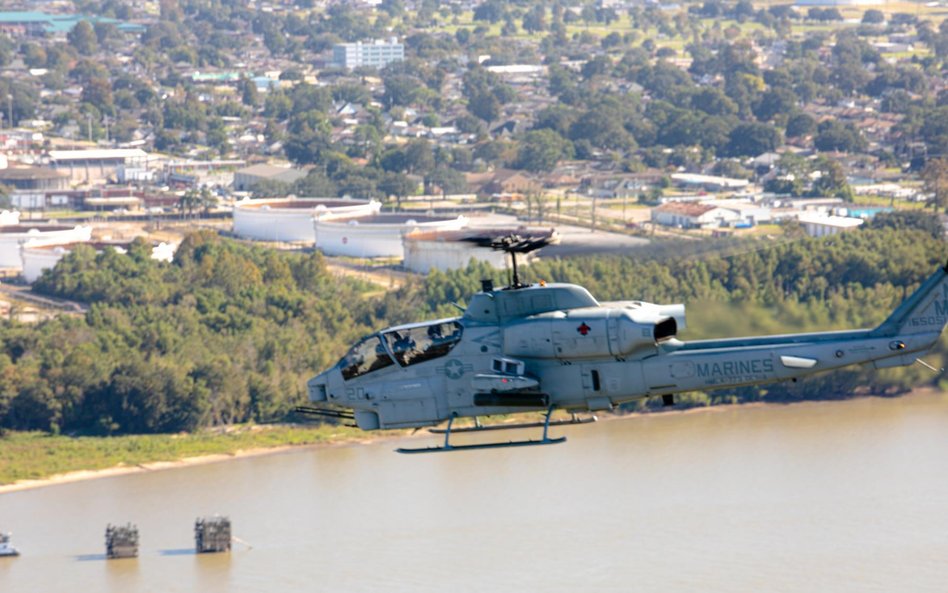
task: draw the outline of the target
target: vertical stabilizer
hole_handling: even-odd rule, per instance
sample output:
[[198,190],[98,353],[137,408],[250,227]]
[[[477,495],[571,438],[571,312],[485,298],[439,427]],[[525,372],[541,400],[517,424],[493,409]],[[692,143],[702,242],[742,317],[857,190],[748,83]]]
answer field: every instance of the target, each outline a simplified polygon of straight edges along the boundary
[[925,333],[940,333],[948,322],[948,263],[922,284],[917,291],[913,294],[896,309],[891,316],[873,332],[882,335],[909,335]]

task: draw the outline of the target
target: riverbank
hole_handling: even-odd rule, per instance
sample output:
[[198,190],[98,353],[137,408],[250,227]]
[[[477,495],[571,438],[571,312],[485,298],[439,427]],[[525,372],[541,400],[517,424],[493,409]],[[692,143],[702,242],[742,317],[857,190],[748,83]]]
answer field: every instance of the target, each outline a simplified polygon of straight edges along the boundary
[[190,434],[133,435],[114,437],[72,437],[34,432],[6,434],[0,441],[0,494],[68,482],[217,462],[250,456],[276,453],[294,448],[310,446],[327,446],[369,442],[378,439],[402,435],[397,431],[388,431],[366,438],[367,433],[355,428],[341,426],[259,425],[245,425]]
[[[355,428],[339,426],[320,426],[316,427],[279,425],[275,426],[242,426],[193,434],[167,435],[139,435],[119,437],[71,437],[46,435],[39,433],[14,433],[0,440],[0,494],[78,481],[192,466],[308,448],[372,443],[409,437],[409,431],[387,431],[368,433]],[[599,415],[601,421],[624,420],[656,415],[717,413],[738,409],[806,404],[823,405],[839,400],[807,400],[793,403],[753,402],[618,414]],[[937,393],[937,389],[927,387],[916,389],[900,397]],[[418,432],[416,436],[427,436],[427,432]],[[510,422],[524,419],[511,417]]]

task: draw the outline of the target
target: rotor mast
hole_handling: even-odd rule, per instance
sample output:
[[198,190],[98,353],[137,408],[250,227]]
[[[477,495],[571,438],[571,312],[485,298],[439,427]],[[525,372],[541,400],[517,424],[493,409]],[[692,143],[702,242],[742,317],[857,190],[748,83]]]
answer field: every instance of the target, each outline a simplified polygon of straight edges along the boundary
[[512,277],[509,289],[517,289],[524,288],[526,285],[520,282],[517,260],[517,254],[525,254],[539,249],[555,242],[554,236],[535,238],[524,238],[517,234],[510,234],[492,239],[489,246],[496,250],[503,251],[511,256]]

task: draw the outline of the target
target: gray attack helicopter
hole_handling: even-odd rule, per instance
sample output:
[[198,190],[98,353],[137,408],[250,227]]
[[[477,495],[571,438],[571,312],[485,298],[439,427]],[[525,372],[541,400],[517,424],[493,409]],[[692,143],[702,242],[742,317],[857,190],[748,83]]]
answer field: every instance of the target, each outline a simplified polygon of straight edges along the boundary
[[[363,430],[433,426],[448,421],[445,429],[431,429],[445,435],[443,446],[397,449],[409,453],[542,445],[564,442],[566,437],[550,438],[550,425],[592,422],[596,417],[576,415],[611,409],[624,402],[661,396],[665,405],[673,405],[675,393],[736,387],[782,381],[855,364],[870,364],[879,369],[915,363],[935,344],[948,320],[948,264],[933,274],[880,325],[874,329],[689,341],[679,341],[675,334],[686,325],[684,305],[659,305],[638,301],[600,303],[583,287],[570,284],[520,284],[515,257],[546,245],[550,239],[529,239],[513,235],[487,240],[492,247],[509,252],[513,263],[512,285],[498,290],[487,280],[459,317],[391,327],[366,337],[353,346],[337,364],[308,381],[308,395],[315,405],[298,408],[299,412],[350,420]],[[474,417],[475,426],[454,428],[453,433],[533,427],[542,428],[541,439],[456,445],[450,439],[455,418]],[[477,417],[545,410],[544,422],[482,425]],[[550,421],[554,408],[572,412],[569,419]]]

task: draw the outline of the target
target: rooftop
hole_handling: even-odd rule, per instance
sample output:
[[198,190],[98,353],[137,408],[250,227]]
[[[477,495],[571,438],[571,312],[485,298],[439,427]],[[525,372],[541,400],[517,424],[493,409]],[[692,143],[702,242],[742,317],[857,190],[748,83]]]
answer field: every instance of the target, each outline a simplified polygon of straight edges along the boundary
[[141,149],[135,148],[131,149],[99,149],[77,150],[49,150],[49,158],[54,161],[83,160],[103,160],[107,159],[148,158],[148,153]]
[[655,211],[664,213],[668,213],[691,217],[698,217],[717,208],[717,206],[706,204],[686,202],[668,202],[656,208]]

